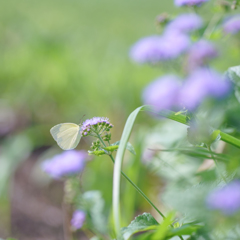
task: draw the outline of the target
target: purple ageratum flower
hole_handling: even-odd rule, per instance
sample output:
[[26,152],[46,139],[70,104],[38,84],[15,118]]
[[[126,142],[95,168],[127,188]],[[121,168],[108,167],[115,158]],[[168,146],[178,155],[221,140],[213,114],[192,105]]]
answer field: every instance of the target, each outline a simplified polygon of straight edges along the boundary
[[190,43],[189,37],[183,34],[176,32],[170,32],[160,36],[152,36],[141,39],[136,43],[133,45],[130,51],[130,58],[134,61],[141,64],[142,63],[149,63],[156,64],[157,62],[169,60],[177,58],[177,57],[185,51],[189,47]]
[[80,229],[83,225],[86,218],[86,215],[84,211],[80,210],[76,210],[73,214],[73,216],[71,220],[71,224],[73,228],[77,230],[78,229]]
[[107,131],[114,126],[110,123],[110,122],[108,118],[100,117],[94,117],[91,119],[87,119],[86,122],[85,120],[81,126],[81,132],[83,136],[86,136],[92,133],[92,131],[95,132],[95,133],[100,131],[101,132]]
[[175,5],[179,7],[182,6],[200,6],[201,4],[206,2],[210,0],[175,0]]
[[229,93],[230,89],[230,82],[226,80],[224,80],[222,76],[216,72],[212,70],[205,68],[194,70],[184,84],[181,90],[179,100],[183,106],[190,110],[193,110],[199,105],[203,102],[206,97],[220,98],[225,96],[225,95]]
[[176,76],[172,75],[167,75],[157,79],[151,83],[144,89],[142,97],[143,99],[144,104],[151,105],[152,105],[155,111],[159,111],[165,109],[173,109],[177,102],[179,90],[180,90],[180,85],[179,80]]
[[165,60],[169,60],[174,59],[178,57],[188,49],[190,45],[190,40],[188,36],[179,32],[175,31],[168,31],[170,32],[166,32],[163,36],[162,49],[162,55]]
[[157,62],[162,60],[161,45],[162,40],[160,36],[150,36],[141,39],[133,45],[130,51],[130,58],[134,61],[138,63],[157,63]]
[[239,32],[240,30],[240,15],[236,15],[232,17],[225,21],[224,25],[223,23],[223,28],[224,32],[231,34],[235,34]]
[[93,118],[85,120],[82,125],[82,129],[87,128],[89,126],[91,126],[104,123],[106,124],[110,124],[109,119],[104,117],[93,117]]
[[223,214],[227,215],[231,215],[240,210],[240,182],[239,180],[235,180],[223,187],[224,188],[214,190],[214,191],[209,194],[206,199],[206,204],[209,209],[218,210],[220,210]]
[[190,69],[195,68],[199,66],[202,66],[207,60],[215,58],[218,56],[218,52],[214,45],[212,43],[205,40],[201,40],[197,42],[189,49],[188,54],[188,64]]
[[46,160],[42,165],[43,170],[47,173],[52,177],[56,179],[58,179],[62,177],[62,176],[66,176],[76,174],[81,172],[84,168],[85,164],[85,160],[86,160],[88,156],[87,152],[83,150],[79,151],[75,150],[69,150],[55,156],[51,159]]
[[180,15],[173,20],[169,22],[165,30],[166,31],[178,31],[183,33],[187,33],[198,29],[202,27],[203,23],[201,17],[196,14],[184,14]]

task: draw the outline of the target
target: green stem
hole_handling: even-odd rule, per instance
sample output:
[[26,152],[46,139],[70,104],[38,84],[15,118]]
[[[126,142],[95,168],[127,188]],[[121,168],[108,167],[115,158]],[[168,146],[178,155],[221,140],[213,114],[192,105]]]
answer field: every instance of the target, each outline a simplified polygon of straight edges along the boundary
[[223,132],[220,132],[221,140],[234,146],[238,148],[240,148],[240,140],[230,135]]
[[[165,218],[164,214],[153,204],[153,203],[143,192],[137,185],[133,182],[132,181],[122,170],[121,172],[122,176],[126,177],[125,178],[136,190],[154,209],[161,215],[164,220]],[[99,139],[102,143],[105,148],[106,146],[106,145],[99,134],[98,133],[98,137]],[[111,159],[114,164],[115,162],[115,161],[112,155],[109,155],[109,156]],[[185,240],[181,237],[183,236],[179,236],[180,239],[183,240]],[[171,226],[173,227],[172,224]]]
[[219,169],[218,163],[214,156],[212,151],[210,145],[207,146],[209,151],[211,154],[211,156],[215,163],[217,169],[224,182],[227,183],[227,179],[225,177],[221,172],[220,167]]
[[[164,220],[165,218],[164,214],[153,204],[153,203],[142,191],[137,185],[132,182],[130,178],[128,178],[128,177],[122,170],[121,173],[125,178],[137,191],[155,210],[163,217]],[[112,155],[109,155],[113,163],[115,163],[115,161]],[[184,240],[183,237],[179,235],[178,237],[182,240]],[[172,223],[171,226],[172,227],[173,227]]]
[[[145,200],[158,212],[164,219],[165,217],[164,215],[152,202],[142,191],[137,185],[133,183],[129,177],[122,171],[121,172],[121,173],[125,178],[137,191],[138,192],[142,195]],[[112,155],[109,155],[113,163],[115,163],[115,161]]]
[[[176,115],[176,113],[172,111],[167,110],[163,110],[156,114],[178,122],[189,126],[190,125],[189,120],[187,117],[181,114]],[[220,132],[221,140],[234,146],[238,148],[240,148],[240,140],[232,136],[221,131]],[[153,112],[150,108],[149,111]],[[153,113],[155,114],[157,113]]]
[[[122,171],[121,172],[121,173],[132,186],[139,192],[152,207],[164,218],[165,218],[164,214],[154,205],[151,201],[142,191],[137,185],[133,183],[129,177]],[[98,137],[99,139],[102,143],[105,148],[106,146],[106,145],[99,134],[98,133]],[[115,161],[112,155],[109,155],[113,163],[115,163]]]

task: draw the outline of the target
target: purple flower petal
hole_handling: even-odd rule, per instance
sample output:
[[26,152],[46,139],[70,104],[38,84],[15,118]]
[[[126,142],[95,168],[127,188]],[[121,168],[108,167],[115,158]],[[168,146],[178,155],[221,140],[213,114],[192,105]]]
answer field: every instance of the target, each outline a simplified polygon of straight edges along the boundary
[[161,60],[162,60],[161,45],[162,40],[160,36],[150,36],[141,39],[133,45],[130,51],[130,58],[134,61],[138,63],[156,63]]
[[224,32],[231,34],[235,34],[239,32],[240,30],[240,15],[236,15],[232,17],[225,21],[224,25],[223,23],[223,28]]
[[183,33],[187,33],[198,29],[201,28],[203,23],[201,17],[195,14],[183,14],[181,15],[180,15],[170,22],[168,24],[165,31],[179,31]]
[[85,212],[81,210],[76,210],[73,214],[73,216],[71,220],[71,224],[74,229],[79,229],[83,226],[86,216]]
[[209,194],[207,197],[206,202],[207,207],[210,209],[220,210],[223,214],[227,215],[231,215],[240,210],[240,182],[239,180],[235,180],[222,188],[221,189],[217,189]]
[[197,42],[189,49],[188,54],[188,61],[189,69],[192,69],[203,65],[210,59],[216,58],[218,55],[217,49],[215,47],[211,42],[205,40],[201,40]]
[[157,79],[148,85],[143,92],[142,96],[144,104],[152,105],[153,106],[155,111],[159,111],[165,109],[171,109],[175,106],[177,102],[178,94],[180,87],[179,79],[176,76],[172,75],[167,75],[165,76]]
[[174,3],[175,1],[175,5],[180,7],[181,6],[199,6],[203,3],[208,1],[210,0],[175,0]]
[[186,51],[190,44],[190,42],[189,37],[180,33],[176,32],[171,32],[167,33],[162,36],[151,36],[141,39],[136,43],[133,45],[130,51],[130,58],[134,61],[138,63],[150,63],[155,64],[160,61],[164,61],[174,59],[176,58],[185,51]]
[[161,47],[162,47],[162,54],[165,60],[174,59],[178,57],[188,49],[190,45],[190,40],[188,36],[184,34],[180,33],[176,31],[168,31],[170,32],[166,32],[163,36],[163,39]]
[[65,176],[80,173],[84,168],[85,164],[85,160],[86,160],[88,156],[87,152],[83,150],[79,151],[73,150],[69,150],[55,156],[51,159],[46,160],[42,165],[43,170],[47,173],[52,177],[57,179],[63,177],[61,176]]
[[198,69],[191,73],[191,74],[184,84],[181,90],[180,96],[180,100],[179,100],[183,105],[185,107],[190,110],[194,110],[199,105],[203,102],[206,97],[210,97],[217,98],[223,97],[230,92],[230,84],[228,81],[224,81],[223,77],[221,75],[214,71],[206,68],[200,68],[202,69]]
[[[82,124],[81,127],[81,132],[82,136],[88,136],[86,135],[91,134],[91,131],[94,130],[95,132],[98,131],[105,131],[105,130],[113,127],[113,126],[110,122],[108,118],[104,117],[93,117],[93,118],[85,120]],[[92,128],[93,126],[93,130]]]

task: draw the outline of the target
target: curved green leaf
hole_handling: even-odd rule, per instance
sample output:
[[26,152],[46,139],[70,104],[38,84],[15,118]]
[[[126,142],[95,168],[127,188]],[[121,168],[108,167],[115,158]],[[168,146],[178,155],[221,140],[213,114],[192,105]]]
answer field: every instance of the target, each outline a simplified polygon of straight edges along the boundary
[[119,200],[120,192],[120,182],[121,170],[122,162],[127,144],[131,132],[135,121],[136,117],[140,111],[147,107],[145,106],[141,106],[133,111],[129,116],[126,122],[121,138],[118,150],[116,156],[114,167],[113,178],[113,215],[115,230],[117,234],[119,233],[120,229],[120,207],[119,203],[120,199]]

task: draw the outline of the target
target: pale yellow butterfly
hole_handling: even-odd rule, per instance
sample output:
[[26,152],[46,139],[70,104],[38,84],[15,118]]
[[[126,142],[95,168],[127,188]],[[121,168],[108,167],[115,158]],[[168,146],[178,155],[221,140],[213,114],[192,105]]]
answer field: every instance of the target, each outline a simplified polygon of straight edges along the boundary
[[64,150],[68,150],[76,148],[81,138],[81,126],[73,123],[63,123],[55,126],[50,129],[50,132],[54,139],[60,147]]

